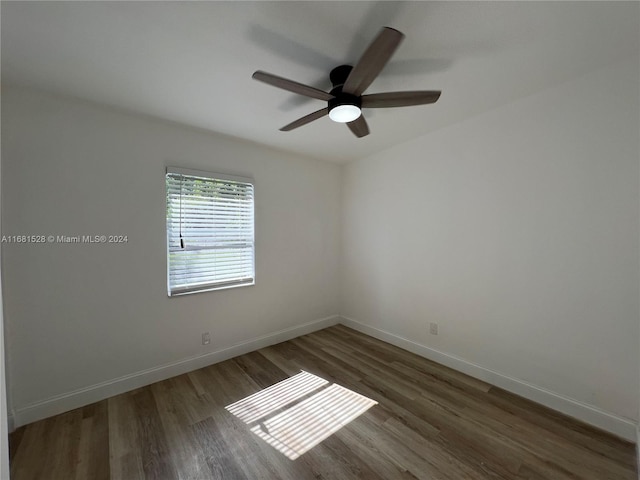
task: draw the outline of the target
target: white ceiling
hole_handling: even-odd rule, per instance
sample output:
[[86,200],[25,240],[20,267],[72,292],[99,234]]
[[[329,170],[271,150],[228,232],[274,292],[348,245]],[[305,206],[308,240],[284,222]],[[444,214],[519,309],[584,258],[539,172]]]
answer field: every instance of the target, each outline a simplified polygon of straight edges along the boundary
[[[245,2],[1,2],[2,80],[3,84],[31,86],[238,137],[278,148],[337,162],[359,158],[496,107],[640,52],[640,3],[627,2]],[[392,26],[407,35],[394,57],[366,93],[416,89],[444,91],[436,105],[390,109],[364,110],[372,134],[359,140],[344,126],[332,122],[326,117],[291,132],[279,132],[279,127],[324,106],[323,102],[291,94],[250,79],[257,68],[326,90],[331,89],[327,73],[338,64],[354,63],[382,26]]]

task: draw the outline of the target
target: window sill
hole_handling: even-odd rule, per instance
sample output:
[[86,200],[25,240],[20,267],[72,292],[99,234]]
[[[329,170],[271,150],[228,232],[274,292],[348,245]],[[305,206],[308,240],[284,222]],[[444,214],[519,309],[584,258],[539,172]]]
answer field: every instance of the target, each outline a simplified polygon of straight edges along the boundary
[[246,287],[250,287],[255,285],[255,280],[251,283],[247,283],[228,285],[216,286],[204,287],[200,289],[190,290],[179,292],[168,293],[169,298],[187,295],[199,293],[231,289],[236,288]]

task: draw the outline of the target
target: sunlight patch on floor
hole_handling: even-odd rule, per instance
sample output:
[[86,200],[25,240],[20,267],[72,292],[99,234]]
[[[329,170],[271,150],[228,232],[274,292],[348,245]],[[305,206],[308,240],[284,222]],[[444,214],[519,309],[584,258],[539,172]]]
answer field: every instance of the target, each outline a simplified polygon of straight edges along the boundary
[[307,372],[303,371],[298,374],[230,405],[226,409],[250,425],[250,430],[292,460],[296,459],[366,411],[377,402],[337,384],[329,385],[328,381]]
[[226,407],[227,410],[242,420],[246,423],[250,423],[260,419],[310,393],[320,387],[329,383],[328,381],[304,371],[285,380],[275,384]]

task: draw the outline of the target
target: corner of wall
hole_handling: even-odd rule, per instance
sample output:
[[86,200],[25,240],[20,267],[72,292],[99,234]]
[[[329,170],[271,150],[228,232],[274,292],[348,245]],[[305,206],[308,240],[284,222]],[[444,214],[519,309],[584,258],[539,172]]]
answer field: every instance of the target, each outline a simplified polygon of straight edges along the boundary
[[340,316],[339,320],[341,324],[358,331],[401,348],[430,360],[468,375],[542,405],[613,434],[630,442],[636,442],[640,433],[636,423],[628,419],[615,415],[593,406],[523,381],[486,368],[453,355],[442,352],[415,342],[403,337],[365,324],[348,317]]
[[9,413],[7,418],[8,432],[10,433],[14,431],[16,427],[15,426],[14,417],[13,413]]
[[636,470],[637,468],[638,479],[640,480],[640,425],[638,425],[636,431]]

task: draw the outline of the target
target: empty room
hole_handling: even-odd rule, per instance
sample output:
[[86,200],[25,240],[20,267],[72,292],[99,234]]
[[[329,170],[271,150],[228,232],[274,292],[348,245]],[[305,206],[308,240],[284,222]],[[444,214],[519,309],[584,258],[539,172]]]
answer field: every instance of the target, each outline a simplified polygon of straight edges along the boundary
[[146,1],[1,1],[0,338],[0,480],[281,480],[577,480],[637,480],[640,397],[640,2],[590,2]]

